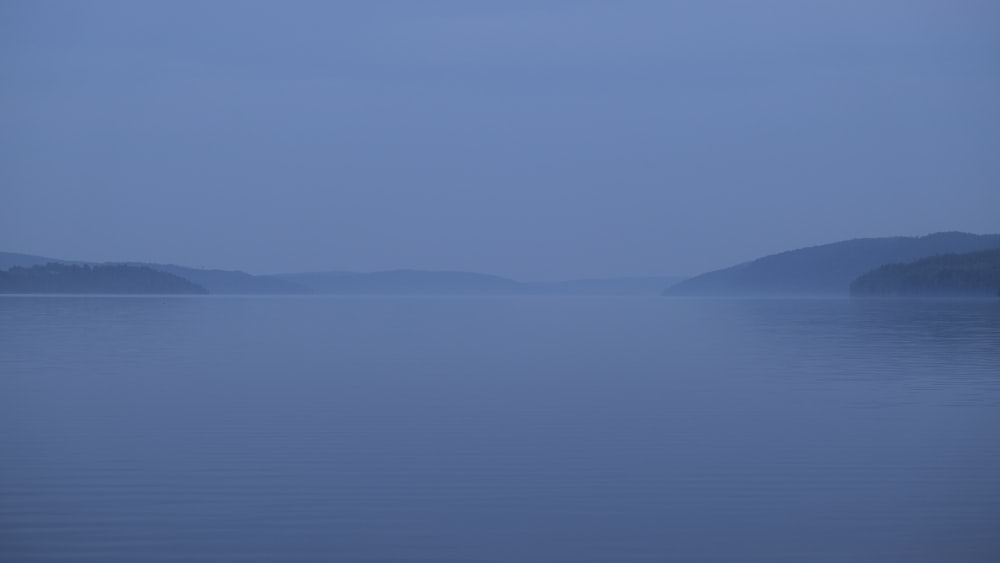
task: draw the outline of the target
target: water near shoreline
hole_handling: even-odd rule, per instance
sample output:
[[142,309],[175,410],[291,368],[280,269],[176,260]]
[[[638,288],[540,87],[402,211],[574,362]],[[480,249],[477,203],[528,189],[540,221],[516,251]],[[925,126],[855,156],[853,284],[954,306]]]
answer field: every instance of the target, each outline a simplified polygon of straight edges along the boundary
[[653,298],[410,298],[12,297],[0,299],[0,557],[4,561],[95,561],[610,562],[713,561],[990,562],[1000,559],[1000,305],[990,301],[700,300]]

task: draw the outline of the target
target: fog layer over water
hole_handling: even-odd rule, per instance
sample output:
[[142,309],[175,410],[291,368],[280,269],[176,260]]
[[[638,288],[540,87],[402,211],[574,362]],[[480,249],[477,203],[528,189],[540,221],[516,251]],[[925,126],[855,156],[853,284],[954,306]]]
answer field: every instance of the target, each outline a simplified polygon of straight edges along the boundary
[[423,561],[464,562],[639,561],[996,561],[1000,555],[1000,374],[1000,302],[981,301],[715,300],[526,298],[35,298],[0,298],[0,551],[15,561]]

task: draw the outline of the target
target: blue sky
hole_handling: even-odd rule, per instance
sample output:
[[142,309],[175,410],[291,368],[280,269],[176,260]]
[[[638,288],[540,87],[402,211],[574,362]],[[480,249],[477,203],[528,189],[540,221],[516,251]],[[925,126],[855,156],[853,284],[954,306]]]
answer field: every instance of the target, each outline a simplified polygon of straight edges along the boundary
[[856,237],[924,234],[938,230],[1000,231],[1000,4],[968,1],[762,2],[59,2],[14,0],[0,5],[0,249],[91,260],[145,260],[269,272],[304,270],[416,268],[474,270],[526,279],[695,273],[785,249]]

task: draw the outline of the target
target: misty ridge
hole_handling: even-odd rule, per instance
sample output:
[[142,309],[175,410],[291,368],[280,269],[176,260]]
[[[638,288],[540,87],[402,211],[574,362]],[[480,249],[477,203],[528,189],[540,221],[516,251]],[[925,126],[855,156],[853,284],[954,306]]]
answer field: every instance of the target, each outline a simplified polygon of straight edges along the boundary
[[93,265],[24,254],[0,253],[0,282],[0,293],[123,293],[283,295],[550,295],[714,297],[942,297],[979,297],[1000,295],[1000,235],[979,235],[949,231],[918,237],[895,237],[856,239],[787,251],[685,279],[667,276],[628,277],[540,282],[524,282],[489,274],[457,271],[393,270],[366,273],[336,270],[265,275],[256,275],[234,270],[203,269],[152,263],[128,262]]

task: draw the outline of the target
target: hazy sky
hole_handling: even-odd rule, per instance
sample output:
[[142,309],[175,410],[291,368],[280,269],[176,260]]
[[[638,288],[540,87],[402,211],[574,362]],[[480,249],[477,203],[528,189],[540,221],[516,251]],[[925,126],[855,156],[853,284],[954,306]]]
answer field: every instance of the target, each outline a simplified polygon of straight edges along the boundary
[[476,270],[527,279],[650,274],[691,274],[781,250],[849,238],[957,230],[1000,233],[1000,3],[993,1],[809,1],[402,2],[4,1],[0,2],[0,249],[88,260],[145,260],[269,272],[302,270],[415,268]]

